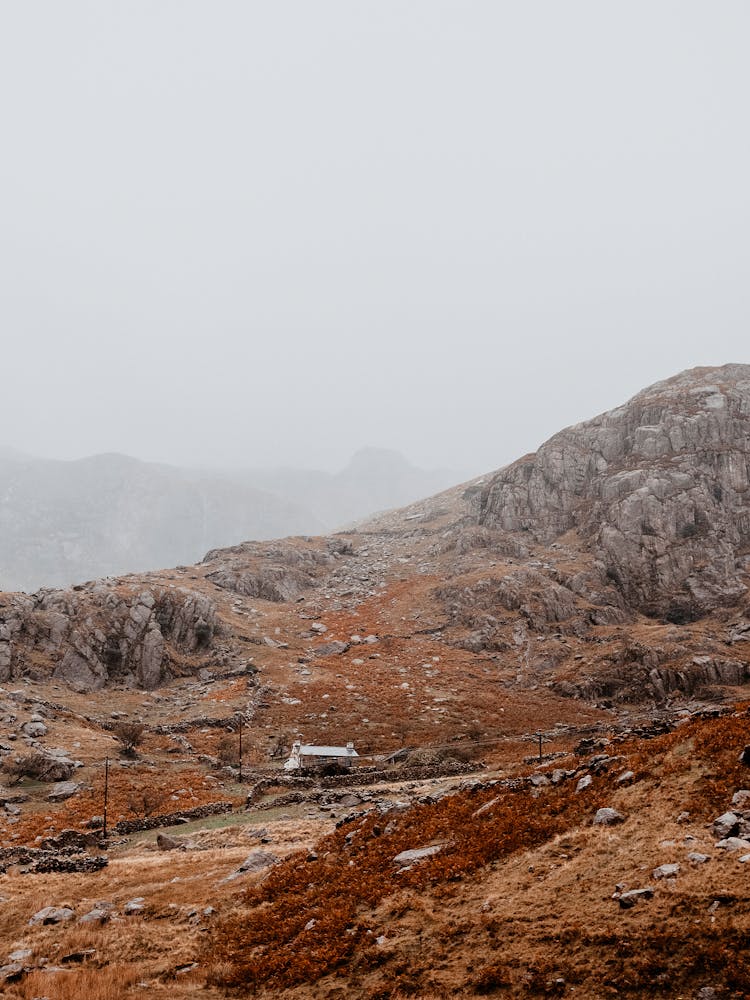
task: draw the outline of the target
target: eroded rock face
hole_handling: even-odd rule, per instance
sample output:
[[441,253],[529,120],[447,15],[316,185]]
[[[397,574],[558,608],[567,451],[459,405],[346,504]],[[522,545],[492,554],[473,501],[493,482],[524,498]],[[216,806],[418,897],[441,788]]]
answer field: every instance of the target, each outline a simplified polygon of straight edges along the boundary
[[546,624],[568,621],[577,611],[574,595],[570,590],[555,583],[543,574],[524,567],[499,578],[486,578],[469,587],[445,587],[440,593],[450,613],[458,620],[470,624],[482,622],[487,613],[499,614],[505,611],[515,617],[521,614],[534,629]]
[[24,673],[32,654],[39,654],[50,663],[53,676],[77,691],[86,692],[101,688],[110,682],[128,682],[149,690],[163,682],[174,652],[192,653],[211,646],[216,628],[216,610],[212,601],[200,594],[180,588],[147,590],[129,594],[102,582],[81,590],[43,591],[35,595],[0,594],[0,680],[6,680]]
[[744,592],[745,551],[750,541],[750,365],[729,365],[722,368],[692,370],[644,390],[625,405],[553,436],[539,451],[500,471],[490,480],[478,500],[479,522],[490,528],[522,533],[547,544],[571,529],[577,530],[599,560],[602,579],[617,588],[633,608],[680,623],[722,604],[736,602]]
[[248,542],[235,547],[208,552],[203,562],[217,566],[206,578],[221,588],[247,596],[280,603],[295,600],[306,590],[314,585],[322,573],[328,570],[334,560],[334,555],[310,545],[281,542],[270,544]]

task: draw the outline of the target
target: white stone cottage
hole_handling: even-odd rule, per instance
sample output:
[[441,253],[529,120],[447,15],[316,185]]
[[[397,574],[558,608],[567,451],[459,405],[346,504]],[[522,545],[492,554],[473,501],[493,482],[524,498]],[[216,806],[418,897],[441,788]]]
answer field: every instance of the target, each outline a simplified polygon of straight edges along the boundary
[[318,769],[332,763],[350,768],[359,756],[352,741],[345,746],[321,746],[302,744],[299,740],[293,744],[291,754],[284,765],[284,769],[289,771]]

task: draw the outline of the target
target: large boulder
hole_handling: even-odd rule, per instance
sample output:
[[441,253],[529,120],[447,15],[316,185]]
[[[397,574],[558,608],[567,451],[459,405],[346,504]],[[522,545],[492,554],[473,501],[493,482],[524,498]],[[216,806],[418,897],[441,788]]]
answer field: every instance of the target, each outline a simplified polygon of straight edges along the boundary
[[29,926],[46,925],[59,923],[68,921],[74,918],[75,912],[72,908],[65,906],[47,906],[33,914],[29,921]]

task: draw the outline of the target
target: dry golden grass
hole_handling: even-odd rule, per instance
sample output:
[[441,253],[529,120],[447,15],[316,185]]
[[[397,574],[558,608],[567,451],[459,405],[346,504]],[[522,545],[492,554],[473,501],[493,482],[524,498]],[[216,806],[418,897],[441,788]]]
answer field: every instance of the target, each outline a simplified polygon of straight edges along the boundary
[[101,968],[85,968],[51,972],[39,971],[30,973],[20,984],[8,992],[8,996],[18,1000],[33,1000],[37,997],[45,996],[52,1000],[119,1000],[124,997],[138,995],[131,993],[131,987],[141,979],[141,967],[137,964],[114,964]]
[[[193,997],[198,988],[206,999],[219,995],[213,990],[200,987],[206,969],[182,972],[199,956],[207,931],[217,916],[202,912],[212,906],[219,912],[232,906],[235,893],[251,876],[237,882],[223,882],[259,844],[250,827],[239,825],[181,833],[195,847],[185,851],[162,852],[155,849],[155,833],[141,835],[112,852],[108,869],[88,875],[24,874],[12,869],[0,877],[0,965],[17,948],[32,949],[31,963],[58,967],[64,956],[94,948],[94,954],[81,965],[64,966],[65,972],[34,971],[17,984],[9,985],[7,995],[23,1000],[42,995],[52,998],[169,996],[171,1000]],[[102,925],[80,925],[74,921],[48,926],[28,926],[33,913],[49,905],[69,905],[79,918],[102,899],[114,905],[113,919]],[[265,822],[274,841],[270,849],[280,856],[321,836],[322,821],[293,820]],[[143,916],[123,916],[124,904],[138,895],[144,897],[146,906]]]

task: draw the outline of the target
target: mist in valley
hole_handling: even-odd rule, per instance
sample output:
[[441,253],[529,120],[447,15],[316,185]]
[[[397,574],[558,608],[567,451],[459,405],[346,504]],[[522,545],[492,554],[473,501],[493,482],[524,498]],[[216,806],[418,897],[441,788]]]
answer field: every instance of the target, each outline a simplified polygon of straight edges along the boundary
[[254,538],[329,530],[506,465],[567,425],[590,417],[682,368],[744,360],[750,304],[747,293],[750,145],[745,119],[747,6],[730,1],[717,13],[701,3],[636,3],[620,9],[587,0],[568,3],[343,2],[273,4],[179,0],[122,4],[75,2],[4,5],[0,50],[4,151],[0,166],[0,334],[4,352],[0,406],[0,586],[29,588],[195,560],[209,547]]

